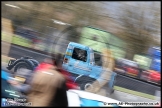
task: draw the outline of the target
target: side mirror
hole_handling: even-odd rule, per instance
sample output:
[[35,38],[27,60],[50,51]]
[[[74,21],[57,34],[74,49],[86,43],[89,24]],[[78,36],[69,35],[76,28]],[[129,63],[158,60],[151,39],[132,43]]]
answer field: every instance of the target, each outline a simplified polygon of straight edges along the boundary
[[74,47],[69,45],[67,48],[71,50],[73,50]]

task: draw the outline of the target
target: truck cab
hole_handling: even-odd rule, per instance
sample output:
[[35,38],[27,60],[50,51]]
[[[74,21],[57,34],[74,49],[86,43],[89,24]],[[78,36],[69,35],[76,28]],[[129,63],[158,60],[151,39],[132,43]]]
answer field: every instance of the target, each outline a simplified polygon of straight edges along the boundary
[[[62,66],[63,70],[64,69],[71,73],[74,78],[75,76],[75,81],[79,84],[82,90],[84,90],[94,82],[92,81],[94,81],[99,78],[101,74],[104,70],[104,68],[102,66],[102,55],[98,52],[95,51],[91,48],[87,46],[84,46],[84,45],[72,42],[71,41],[68,45],[64,58]],[[110,82],[112,88],[115,78],[116,73],[113,73]]]

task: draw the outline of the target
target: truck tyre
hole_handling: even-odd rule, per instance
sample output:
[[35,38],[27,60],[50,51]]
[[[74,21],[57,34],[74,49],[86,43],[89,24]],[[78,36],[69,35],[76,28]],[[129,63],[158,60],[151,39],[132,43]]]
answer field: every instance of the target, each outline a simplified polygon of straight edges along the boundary
[[[117,73],[114,77],[114,79],[109,80],[108,84],[108,88],[106,88],[108,93],[109,95],[110,93],[110,95],[114,93],[115,89],[114,91],[114,87],[116,80],[117,75],[116,77]],[[110,84],[111,82],[109,81],[113,81],[112,84],[111,86]]]
[[[95,80],[96,82],[96,79],[86,78],[81,78],[77,81],[76,82],[80,87],[81,90],[85,90],[90,91],[94,89],[93,85],[92,84]],[[90,88],[91,89],[87,90],[88,86]],[[98,82],[97,81],[98,84],[97,85],[100,83]],[[85,82],[85,80],[86,80],[86,81]]]
[[33,70],[33,67],[32,67],[28,64],[24,62],[21,62],[17,63],[14,69],[14,74],[21,72],[21,69],[26,69]]
[[93,89],[92,82],[84,82],[80,84],[78,85],[80,85],[80,89],[83,90],[87,90],[88,87],[91,89],[89,90]]

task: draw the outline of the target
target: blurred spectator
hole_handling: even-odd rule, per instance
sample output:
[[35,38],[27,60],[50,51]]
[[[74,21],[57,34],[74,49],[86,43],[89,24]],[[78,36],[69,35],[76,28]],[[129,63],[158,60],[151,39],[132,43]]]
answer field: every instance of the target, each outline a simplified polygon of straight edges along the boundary
[[57,68],[59,72],[63,75],[64,75],[64,76],[66,80],[67,91],[69,89],[79,89],[78,85],[75,83],[74,84],[74,79],[68,71],[62,69],[62,61],[63,63],[62,59],[63,61],[63,56],[60,54],[56,54],[55,60],[54,58],[53,61]]
[[[32,106],[63,106],[67,107],[68,106],[66,90],[65,80],[63,76],[57,71],[55,66],[51,64],[49,64],[53,62],[49,59],[45,59],[44,65],[43,66],[45,67],[38,68],[37,68],[35,73],[34,74],[33,79],[31,83],[31,89],[28,95],[28,101],[31,102],[32,102]],[[41,65],[37,66],[39,67]]]

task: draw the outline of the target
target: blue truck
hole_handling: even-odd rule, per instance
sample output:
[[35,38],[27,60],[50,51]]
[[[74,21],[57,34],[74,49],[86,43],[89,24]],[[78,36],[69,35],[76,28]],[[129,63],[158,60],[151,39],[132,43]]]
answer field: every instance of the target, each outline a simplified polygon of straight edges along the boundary
[[[71,42],[69,43],[63,58],[62,67],[65,70],[71,73],[73,80],[74,78],[75,83],[78,83],[80,87],[82,90],[86,90],[88,86],[93,88],[92,85],[93,82],[98,80],[103,71],[105,71],[105,70],[102,65],[102,56],[100,52],[95,51],[91,48],[90,47],[77,43]],[[20,59],[12,60],[9,61],[7,69],[8,68],[10,71],[13,67],[14,68],[14,72],[17,72],[21,68],[25,68],[33,70],[39,64],[35,59],[28,57],[21,57]],[[110,79],[110,80],[108,83],[109,88],[111,91],[109,92],[113,93],[113,88],[115,80],[116,74],[115,72],[112,72]],[[99,85],[99,80],[98,83]]]
[[[91,48],[87,46],[80,44],[72,42],[71,41],[68,45],[66,52],[64,56],[63,65],[62,63],[62,68],[66,70],[72,74],[75,78],[76,83],[78,83],[83,91],[84,90],[89,86],[93,86],[91,84],[99,78],[103,71],[105,71],[103,67],[102,66],[102,56],[100,52],[95,51]],[[115,79],[116,73],[112,72],[110,80],[108,84],[109,86],[112,90],[113,92],[113,87]]]

